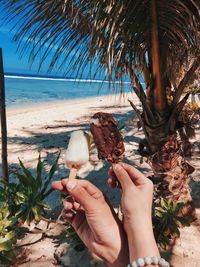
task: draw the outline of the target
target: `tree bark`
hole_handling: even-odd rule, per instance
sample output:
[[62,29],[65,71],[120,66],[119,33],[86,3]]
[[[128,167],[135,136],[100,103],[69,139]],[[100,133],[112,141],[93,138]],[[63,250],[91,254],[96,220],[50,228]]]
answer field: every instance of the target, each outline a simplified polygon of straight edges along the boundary
[[189,175],[195,170],[186,160],[183,153],[181,141],[179,141],[176,134],[167,137],[155,154],[149,157],[149,160],[153,170],[154,174],[154,181],[156,189],[157,195],[165,198],[170,199],[175,202],[182,202],[186,204],[182,211],[182,213],[188,220],[193,221],[195,218],[194,206],[190,192],[191,192],[189,185]]
[[6,117],[5,98],[5,85],[4,74],[3,61],[2,54],[2,50],[0,47],[0,109],[1,127],[1,132],[2,150],[2,174],[4,181],[8,182],[9,181],[8,174],[7,152],[7,130]]

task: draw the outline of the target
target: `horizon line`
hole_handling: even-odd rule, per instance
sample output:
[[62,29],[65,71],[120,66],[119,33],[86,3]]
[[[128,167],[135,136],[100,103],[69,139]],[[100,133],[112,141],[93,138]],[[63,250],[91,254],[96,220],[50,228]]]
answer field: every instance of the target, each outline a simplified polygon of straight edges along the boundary
[[[21,74],[18,75],[14,74],[16,75],[8,74],[10,75],[5,74],[4,76],[5,78],[14,79],[21,79],[38,80],[47,80],[58,81],[75,82],[82,82],[105,83],[110,83],[109,81],[105,80],[96,79],[98,80],[90,79],[71,78],[63,78],[57,77],[59,78],[53,77],[47,77],[49,76],[44,77],[30,76],[24,76],[27,74],[22,74],[23,76],[19,75]],[[123,84],[129,84],[132,82],[128,82],[124,81]],[[112,83],[120,83],[120,81],[116,81],[114,82],[110,82]]]

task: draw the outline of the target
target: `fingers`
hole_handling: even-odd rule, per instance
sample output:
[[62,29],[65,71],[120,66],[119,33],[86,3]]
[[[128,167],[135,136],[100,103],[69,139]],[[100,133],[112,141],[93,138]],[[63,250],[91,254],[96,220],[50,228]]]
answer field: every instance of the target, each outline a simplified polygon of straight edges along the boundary
[[63,191],[67,191],[74,199],[77,203],[78,202],[85,210],[93,208],[96,204],[97,199],[98,200],[106,202],[105,201],[104,197],[101,191],[95,186],[89,182],[85,180],[73,180],[63,179],[62,181],[54,182],[52,183],[52,187],[57,190]]
[[52,182],[52,188],[56,190],[63,191],[64,191],[64,188],[61,181],[56,181]]
[[132,166],[128,164],[121,162],[118,164],[121,165],[126,171],[129,175],[131,179],[134,183],[136,186],[141,185],[148,183],[151,183],[151,181],[142,173],[138,170]]
[[[78,180],[78,182],[79,186],[83,187],[88,193],[89,194],[96,199],[104,198],[102,192],[94,185],[88,181],[86,180]],[[64,179],[60,181],[56,181],[52,182],[52,187],[56,190],[62,191],[64,192],[68,191],[67,188],[67,184],[69,180],[68,179]]]
[[89,210],[93,208],[94,206],[95,198],[90,195],[86,189],[86,188],[81,185],[77,180],[72,180],[74,181],[67,181],[66,183],[66,187],[71,196],[79,203],[83,206],[85,210]]
[[123,191],[125,191],[134,186],[134,184],[131,179],[129,175],[125,169],[121,165],[117,164],[113,164],[113,170],[117,178],[121,185]]
[[65,220],[66,218],[71,224],[73,220],[76,214],[75,215],[74,211],[70,210],[66,210],[64,208],[62,212],[62,216]]
[[[143,174],[138,170],[132,166],[128,164],[121,162],[116,165],[120,165],[126,172],[130,177],[130,178],[134,184],[136,186],[148,184],[152,184],[152,182]],[[117,184],[116,179],[118,179],[116,171],[114,171],[114,168],[110,168],[108,172],[110,178],[108,180],[108,184],[109,186],[114,188],[115,187],[119,187]]]
[[64,199],[63,202],[63,206],[65,210],[70,210],[72,209],[77,211],[78,210],[82,210],[82,209],[81,205],[77,202],[69,195],[69,196]]
[[73,200],[69,201],[64,200],[63,202],[63,206],[65,210],[69,210],[73,209]]
[[109,178],[110,176],[113,180],[117,180],[117,177],[114,172],[112,167],[110,167],[108,171],[108,172]]
[[[75,180],[73,181],[77,182],[78,186],[84,188],[87,193],[92,197],[95,199],[100,200],[98,199],[103,200],[104,200],[104,197],[101,191],[94,185],[88,181],[86,180]],[[68,185],[70,181],[68,179],[64,179],[63,181],[62,179],[62,184],[65,189],[65,191],[67,187],[67,190],[69,185]],[[70,191],[70,187],[69,190],[67,191]]]
[[83,222],[85,219],[85,211],[84,211],[82,206],[79,203],[75,201],[71,198],[68,198],[63,201],[63,205],[64,207],[62,211],[62,217],[68,221],[70,223],[71,223],[75,230],[78,231],[78,230],[80,226]]
[[111,188],[116,188],[117,186],[116,180],[113,178],[109,178],[107,181],[108,186]]
[[109,177],[110,177],[107,182],[109,187],[113,188],[117,188],[121,189],[121,186],[117,178],[117,177],[114,172],[112,167],[111,166],[108,172]]

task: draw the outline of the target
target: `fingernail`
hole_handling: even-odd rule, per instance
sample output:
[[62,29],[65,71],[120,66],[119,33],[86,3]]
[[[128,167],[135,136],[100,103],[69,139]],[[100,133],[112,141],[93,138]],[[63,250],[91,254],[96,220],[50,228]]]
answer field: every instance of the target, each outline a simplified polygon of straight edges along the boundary
[[122,167],[118,164],[117,164],[113,165],[113,167],[114,171],[118,171],[122,170]]
[[76,187],[77,183],[77,181],[75,180],[70,180],[72,181],[68,181],[67,185],[67,189],[70,191],[74,189]]
[[69,203],[68,203],[64,201],[63,203],[64,209],[68,210],[70,207]]

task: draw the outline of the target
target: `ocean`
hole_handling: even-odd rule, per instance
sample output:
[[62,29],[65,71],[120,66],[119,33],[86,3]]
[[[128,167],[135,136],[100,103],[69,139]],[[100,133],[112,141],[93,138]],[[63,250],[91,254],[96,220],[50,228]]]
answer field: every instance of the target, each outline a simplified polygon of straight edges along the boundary
[[[119,83],[116,83],[111,86],[110,87],[108,82],[103,82],[99,80],[79,80],[63,78],[52,77],[38,76],[32,76],[13,74],[5,74],[5,84],[6,104],[8,108],[11,107],[28,106],[34,104],[45,102],[56,101],[69,100],[81,98],[85,98],[99,96],[114,94],[118,90],[119,92],[120,88]],[[130,83],[126,81],[123,85],[124,92],[128,92],[131,90]]]

